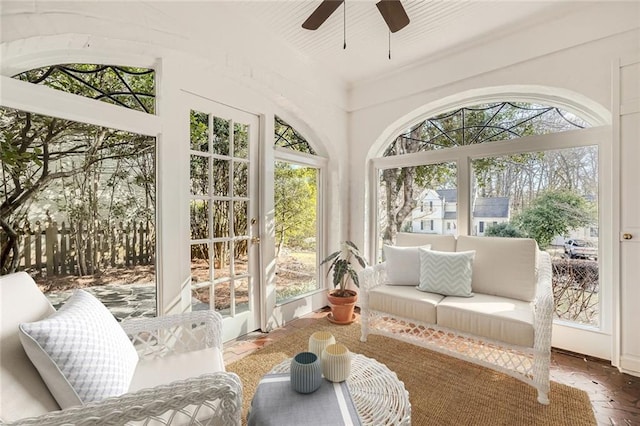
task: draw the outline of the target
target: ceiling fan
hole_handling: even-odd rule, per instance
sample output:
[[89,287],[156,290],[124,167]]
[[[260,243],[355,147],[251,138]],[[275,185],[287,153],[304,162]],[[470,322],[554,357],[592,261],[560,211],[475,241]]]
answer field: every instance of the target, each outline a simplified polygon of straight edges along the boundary
[[[400,30],[409,24],[410,20],[400,1],[401,0],[381,0],[376,5],[378,9],[388,26],[390,31],[394,33]],[[317,30],[345,0],[323,0],[322,2],[306,20],[302,25],[303,28],[310,30]]]

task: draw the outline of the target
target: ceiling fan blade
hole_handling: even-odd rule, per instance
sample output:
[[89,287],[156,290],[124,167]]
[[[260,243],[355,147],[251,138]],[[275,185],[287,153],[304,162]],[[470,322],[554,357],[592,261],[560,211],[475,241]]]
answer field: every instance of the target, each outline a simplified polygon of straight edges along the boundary
[[400,1],[401,0],[381,0],[376,5],[392,33],[394,33],[400,30],[409,24],[410,20]]
[[307,19],[302,25],[303,29],[314,30],[320,27],[321,24],[325,22],[334,11],[342,4],[344,0],[323,0],[322,2],[315,10]]

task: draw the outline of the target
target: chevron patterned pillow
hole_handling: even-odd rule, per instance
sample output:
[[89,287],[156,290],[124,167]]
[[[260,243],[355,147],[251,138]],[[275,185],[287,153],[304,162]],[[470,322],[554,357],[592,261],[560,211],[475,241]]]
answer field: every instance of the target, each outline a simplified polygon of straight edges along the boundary
[[455,252],[443,252],[419,249],[420,263],[420,283],[417,290],[449,296],[469,297],[473,296],[471,283],[472,283],[472,267],[475,251]]
[[138,362],[137,352],[125,332],[107,308],[91,294],[83,290],[76,290],[64,305],[56,312],[41,321],[19,324],[19,336],[25,351],[61,408],[66,408],[123,394],[127,392]]

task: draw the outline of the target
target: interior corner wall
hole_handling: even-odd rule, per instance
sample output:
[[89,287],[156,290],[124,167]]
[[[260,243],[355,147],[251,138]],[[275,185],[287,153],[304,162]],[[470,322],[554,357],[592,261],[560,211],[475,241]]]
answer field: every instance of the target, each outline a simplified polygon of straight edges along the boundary
[[[188,250],[176,251],[176,247],[186,247],[189,243],[188,186],[188,148],[181,144],[188,135],[176,115],[185,90],[265,118],[278,114],[304,124],[305,136],[313,139],[329,160],[327,183],[328,193],[327,224],[328,248],[334,247],[347,233],[348,187],[339,183],[348,179],[347,147],[347,115],[344,109],[346,93],[332,82],[317,78],[304,79],[300,76],[313,75],[316,71],[294,59],[278,61],[276,69],[257,59],[270,55],[265,46],[255,46],[256,52],[247,51],[242,44],[241,28],[235,29],[221,16],[210,18],[217,21],[227,34],[210,32],[216,43],[189,37],[172,27],[172,17],[158,17],[153,15],[154,8],[144,3],[119,3],[79,2],[59,3],[41,1],[4,3],[0,12],[2,73],[10,77],[17,71],[56,63],[87,62],[142,66],[139,59],[133,64],[127,63],[127,58],[154,58],[159,68],[158,115],[160,119],[158,195],[160,224],[164,233],[158,251],[163,266],[158,269],[161,300],[158,313],[163,314],[184,309],[181,291],[190,276],[190,260]],[[273,135],[260,134],[260,149],[272,149]],[[140,16],[146,13],[144,21],[135,20],[136,13]]]
[[[536,56],[491,71],[481,72],[464,78],[428,86],[429,72],[437,69],[439,75],[447,72],[458,63],[445,58],[437,62],[424,65],[422,74],[419,67],[404,75],[397,75],[375,83],[382,92],[395,85],[422,87],[420,90],[399,98],[389,95],[386,99],[367,93],[365,98],[377,100],[368,104],[362,104],[350,113],[349,131],[351,167],[350,174],[350,238],[368,248],[367,257],[372,257],[374,219],[373,188],[377,187],[376,177],[371,176],[370,160],[379,156],[383,150],[402,130],[427,114],[436,114],[463,105],[469,105],[470,100],[486,99],[497,100],[502,95],[512,99],[519,94],[523,100],[548,100],[548,104],[582,106],[595,117],[599,116],[598,124],[611,126],[613,119],[613,88],[617,77],[612,74],[613,65],[619,63],[619,59],[640,51],[640,24],[635,29],[614,34]],[[605,190],[615,190],[615,176],[621,169],[619,164],[608,163],[604,172]],[[615,218],[621,214],[619,205],[602,207],[611,210],[612,224],[609,246],[618,244]],[[637,311],[626,313],[622,329],[634,328],[640,319]],[[464,52],[470,61],[481,61],[486,50],[485,46]],[[637,188],[637,183],[632,182],[634,175],[628,173],[620,175],[621,187]],[[353,96],[357,99],[363,99],[361,92],[375,90],[372,86],[354,87]],[[637,140],[615,140],[611,130],[612,144],[638,144]],[[612,346],[620,345],[620,330],[614,330]],[[638,283],[613,282],[613,286],[624,288]],[[637,267],[632,271],[624,271],[627,276],[637,276]],[[618,259],[614,258],[613,275],[615,279]],[[627,343],[623,347],[638,347],[637,339],[633,344]],[[635,147],[627,147],[627,152],[638,152]],[[613,365],[618,365],[619,359],[612,359]]]

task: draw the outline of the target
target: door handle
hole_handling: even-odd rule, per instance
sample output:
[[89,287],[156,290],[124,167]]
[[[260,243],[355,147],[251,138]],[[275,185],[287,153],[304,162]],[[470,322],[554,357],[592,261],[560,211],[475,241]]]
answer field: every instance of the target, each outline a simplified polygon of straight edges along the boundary
[[631,240],[633,237],[634,236],[630,233],[623,233],[622,238],[625,240]]
[[260,244],[260,237],[255,237],[255,236],[251,238],[251,243],[254,244]]

